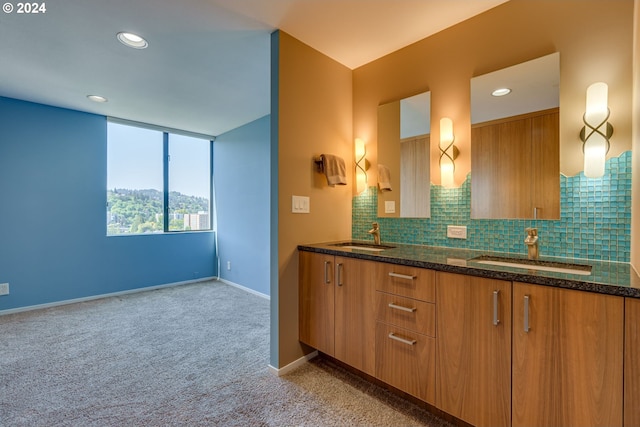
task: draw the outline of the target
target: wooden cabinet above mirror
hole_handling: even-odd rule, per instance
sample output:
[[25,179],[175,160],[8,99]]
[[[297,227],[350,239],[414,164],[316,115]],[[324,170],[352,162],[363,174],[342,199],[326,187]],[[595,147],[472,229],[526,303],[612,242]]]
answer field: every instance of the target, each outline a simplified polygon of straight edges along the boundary
[[472,126],[471,136],[472,140],[472,197],[471,214],[472,218],[501,219],[521,219],[525,218],[544,219],[559,219],[560,215],[559,132],[559,112],[556,108],[480,124]]
[[[559,82],[559,54],[555,53],[531,61],[471,79],[471,219],[560,219]],[[491,92],[499,88],[509,88],[512,92],[505,96],[492,96]]]

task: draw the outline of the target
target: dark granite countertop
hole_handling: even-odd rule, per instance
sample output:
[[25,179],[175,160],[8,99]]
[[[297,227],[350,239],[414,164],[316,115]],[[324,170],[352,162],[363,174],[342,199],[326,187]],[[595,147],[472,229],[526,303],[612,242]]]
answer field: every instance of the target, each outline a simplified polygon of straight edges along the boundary
[[416,267],[475,276],[586,291],[625,297],[640,298],[640,278],[629,263],[624,263],[545,257],[539,257],[543,263],[565,263],[591,266],[591,274],[587,275],[536,270],[534,265],[529,269],[484,264],[472,259],[482,256],[516,259],[527,262],[526,257],[510,254],[494,253],[482,251],[400,244],[383,242],[383,245],[389,245],[394,247],[377,252],[363,249],[352,249],[334,245],[342,243],[359,241],[338,241],[297,246],[299,250]]

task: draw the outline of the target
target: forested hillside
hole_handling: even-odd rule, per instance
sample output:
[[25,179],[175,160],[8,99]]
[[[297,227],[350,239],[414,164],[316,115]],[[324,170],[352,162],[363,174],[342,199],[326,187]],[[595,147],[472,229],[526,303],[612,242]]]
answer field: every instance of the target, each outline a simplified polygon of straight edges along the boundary
[[[107,218],[108,234],[146,233],[163,231],[163,195],[161,191],[151,189],[145,190],[113,189],[108,191],[107,196],[108,207]],[[183,230],[183,215],[209,211],[209,200],[205,198],[185,195],[178,192],[169,192],[170,230]]]

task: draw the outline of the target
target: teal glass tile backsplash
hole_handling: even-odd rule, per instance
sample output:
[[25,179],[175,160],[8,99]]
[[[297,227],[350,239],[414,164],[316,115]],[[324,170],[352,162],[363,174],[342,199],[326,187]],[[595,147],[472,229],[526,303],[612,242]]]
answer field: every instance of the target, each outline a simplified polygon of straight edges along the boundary
[[[571,177],[561,176],[561,220],[476,220],[470,218],[471,194],[471,173],[459,188],[448,189],[437,185],[431,185],[431,218],[377,218],[377,187],[371,187],[364,193],[353,198],[352,238],[360,240],[372,240],[367,232],[375,220],[380,223],[382,241],[411,244],[483,250],[515,254],[527,254],[524,242],[526,227],[537,227],[541,255],[622,262],[630,262],[631,194],[631,151],[607,160],[605,174],[601,179],[586,178],[583,173]],[[467,225],[467,240],[446,238],[447,225]]]

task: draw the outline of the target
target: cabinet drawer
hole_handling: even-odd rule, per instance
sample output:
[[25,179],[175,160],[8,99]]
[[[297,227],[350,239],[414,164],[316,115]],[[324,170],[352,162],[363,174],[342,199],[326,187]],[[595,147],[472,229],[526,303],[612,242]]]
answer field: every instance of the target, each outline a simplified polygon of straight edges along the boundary
[[435,338],[430,337],[401,328],[377,322],[376,327],[376,377],[382,381],[394,387],[431,404],[435,404],[435,354],[436,347]]
[[376,320],[389,324],[430,336],[435,338],[436,328],[436,317],[435,304],[385,293],[378,291],[376,293]]
[[429,302],[435,302],[435,272],[431,270],[413,267],[382,263],[376,263],[377,275],[376,290],[407,297]]

